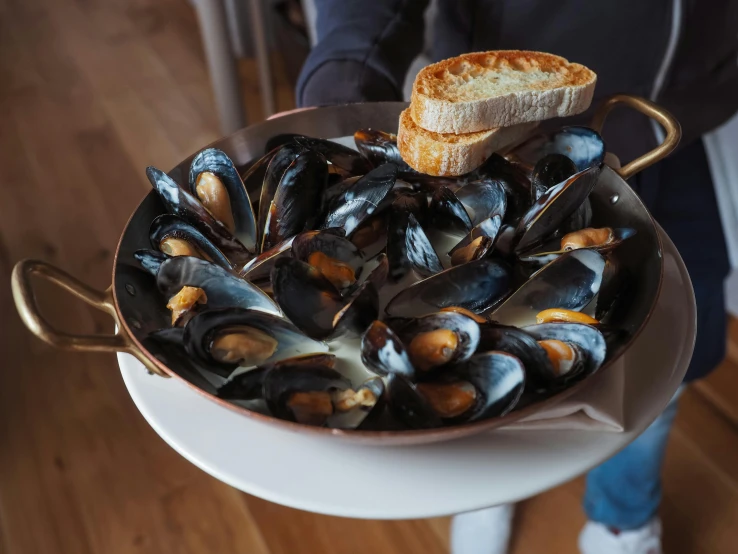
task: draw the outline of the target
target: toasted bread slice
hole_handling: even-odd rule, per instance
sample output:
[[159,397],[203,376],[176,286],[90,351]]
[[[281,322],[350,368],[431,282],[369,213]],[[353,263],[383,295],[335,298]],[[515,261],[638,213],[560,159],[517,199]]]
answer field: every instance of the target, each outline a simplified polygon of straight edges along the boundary
[[425,130],[414,122],[409,108],[401,113],[397,138],[399,152],[406,163],[419,172],[439,176],[456,176],[465,174],[479,167],[494,152],[523,139],[536,126],[537,122],[524,123],[510,127],[459,135],[453,134],[440,134]]
[[596,74],[580,64],[570,63],[562,57],[540,52],[510,50],[467,54],[429,65],[420,71],[414,82],[411,103],[414,122],[427,130],[442,133],[468,133],[523,123],[573,115],[583,112],[590,106],[596,82]]

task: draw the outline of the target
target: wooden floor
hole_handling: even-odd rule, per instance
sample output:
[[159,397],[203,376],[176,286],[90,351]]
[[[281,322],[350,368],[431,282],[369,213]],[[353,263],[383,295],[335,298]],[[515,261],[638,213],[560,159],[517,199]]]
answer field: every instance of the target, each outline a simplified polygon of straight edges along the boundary
[[[0,554],[244,553],[271,554],[360,552],[410,554],[447,552],[448,520],[376,522],[317,516],[277,506],[239,492],[209,477],[176,454],[149,428],[128,397],[112,355],[86,355],[57,352],[31,336],[20,323],[10,298],[9,273],[18,258],[33,257],[49,260],[101,289],[109,285],[113,250],[126,219],[148,189],[143,170],[150,163],[166,169],[219,135],[194,13],[185,0],[0,0],[0,311],[3,315],[0,332]],[[686,392],[666,457],[663,507],[668,553],[736,553],[738,541],[738,324],[732,322],[731,356],[710,379]],[[520,505],[514,553],[574,553],[577,532],[584,521],[579,505],[584,482],[581,478]],[[51,320],[70,330],[110,331],[112,322],[56,291],[42,287],[40,297]],[[252,63],[242,63],[248,114],[252,122],[261,117]],[[281,109],[291,107],[291,88],[283,83],[278,87]]]

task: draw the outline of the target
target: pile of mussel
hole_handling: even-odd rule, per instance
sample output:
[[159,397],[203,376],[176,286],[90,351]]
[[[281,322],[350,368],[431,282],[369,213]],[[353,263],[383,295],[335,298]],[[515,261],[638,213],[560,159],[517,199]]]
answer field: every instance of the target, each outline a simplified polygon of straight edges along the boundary
[[191,162],[188,183],[179,183],[151,166],[146,173],[167,211],[151,222],[151,249],[136,251],[135,260],[153,277],[171,317],[171,326],[152,332],[144,343],[172,364],[180,364],[219,397],[260,412],[298,423],[344,429],[391,430],[432,428],[497,417],[561,390],[597,371],[620,334],[606,324],[609,311],[622,296],[617,268],[610,253],[635,233],[631,228],[593,228],[589,196],[603,167],[605,147],[598,133],[584,127],[567,127],[553,133],[536,135],[504,156],[494,154],[478,170],[459,178],[434,177],[413,172],[399,157],[395,135],[365,128],[355,133],[357,151],[332,141],[297,135],[280,135],[269,142],[268,153],[241,173],[224,152],[211,148],[198,153]]

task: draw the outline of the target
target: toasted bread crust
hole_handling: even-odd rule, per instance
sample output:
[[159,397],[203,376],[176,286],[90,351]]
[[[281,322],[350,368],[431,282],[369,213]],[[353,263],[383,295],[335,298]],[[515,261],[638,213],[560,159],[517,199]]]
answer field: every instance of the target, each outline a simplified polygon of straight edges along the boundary
[[462,134],[546,119],[574,115],[585,111],[591,103],[596,82],[596,74],[580,64],[570,63],[564,58],[546,53],[523,51],[493,51],[467,54],[429,65],[420,71],[413,85],[411,108],[414,121],[421,127],[433,132]]
[[538,122],[530,122],[508,127],[460,135],[435,133],[422,128],[413,120],[410,108],[401,113],[397,138],[399,151],[406,163],[419,172],[439,176],[456,176],[465,174],[475,169],[487,160],[492,153],[520,140],[530,133],[536,126]]

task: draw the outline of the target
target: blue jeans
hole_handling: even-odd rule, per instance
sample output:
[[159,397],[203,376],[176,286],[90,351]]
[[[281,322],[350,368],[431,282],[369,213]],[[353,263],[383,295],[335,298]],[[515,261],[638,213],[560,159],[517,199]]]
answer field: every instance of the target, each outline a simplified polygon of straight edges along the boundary
[[589,520],[622,530],[636,529],[644,525],[656,515],[661,499],[661,488],[660,473],[668,437],[678,408],[678,399],[683,389],[683,385],[678,390],[664,411],[639,437],[621,452],[588,473],[584,501],[584,508]]

